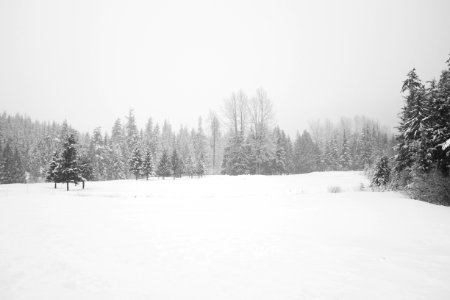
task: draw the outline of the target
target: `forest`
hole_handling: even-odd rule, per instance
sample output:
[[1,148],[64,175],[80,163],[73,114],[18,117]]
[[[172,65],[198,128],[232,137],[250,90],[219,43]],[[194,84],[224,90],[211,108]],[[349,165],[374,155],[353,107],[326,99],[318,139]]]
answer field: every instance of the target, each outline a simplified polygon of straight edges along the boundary
[[[176,131],[168,121],[158,124],[149,117],[144,128],[138,128],[134,112],[130,109],[124,120],[118,118],[109,132],[97,127],[90,133],[76,131],[65,120],[62,124],[32,121],[29,117],[18,115],[12,116],[4,112],[0,117],[0,183],[16,183],[48,181],[55,182],[113,180],[133,178],[166,177],[198,176],[220,174],[232,175],[253,174],[272,175],[297,174],[322,171],[364,170],[371,179],[373,188],[402,190],[415,198],[442,204],[450,204],[450,183],[449,178],[450,158],[450,58],[446,70],[442,71],[439,80],[432,80],[423,85],[414,68],[409,72],[401,88],[406,103],[399,115],[400,121],[395,135],[375,121],[364,117],[343,118],[334,123],[328,120],[310,122],[310,128],[291,137],[276,124],[274,106],[262,87],[249,97],[242,91],[234,92],[224,103],[221,113],[210,111],[206,119],[199,117],[197,129],[182,126]],[[75,174],[60,175],[62,169],[71,169]]]
[[273,104],[263,89],[258,89],[254,97],[249,98],[241,91],[232,94],[224,103],[222,116],[211,110],[205,122],[199,116],[197,128],[188,128],[182,125],[176,132],[167,120],[160,125],[149,118],[144,128],[138,128],[133,110],[129,111],[125,120],[117,119],[109,133],[97,127],[90,133],[82,133],[75,130],[66,121],[62,124],[34,122],[29,118],[20,115],[10,116],[5,112],[0,116],[1,170],[1,183],[53,181],[54,177],[49,172],[49,167],[58,163],[70,136],[74,137],[70,143],[75,148],[77,165],[85,180],[112,180],[133,178],[197,176],[208,174],[227,174],[231,175],[252,174],[296,174],[317,171],[350,170],[362,170],[373,164],[378,157],[385,155],[392,155],[393,136],[376,122],[365,117],[343,118],[335,124],[328,120],[311,122],[310,129],[297,134],[293,139],[275,124]]

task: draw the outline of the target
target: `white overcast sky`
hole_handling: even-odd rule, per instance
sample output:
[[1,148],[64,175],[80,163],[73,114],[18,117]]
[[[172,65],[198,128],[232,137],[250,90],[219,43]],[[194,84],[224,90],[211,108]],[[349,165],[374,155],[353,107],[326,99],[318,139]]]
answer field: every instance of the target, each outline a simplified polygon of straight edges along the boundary
[[389,126],[395,126],[402,101],[400,88],[407,72],[415,66],[423,81],[438,77],[450,53],[450,1],[330,1],[146,1],[80,0],[76,1],[44,0],[37,1],[0,0],[0,111],[26,114],[35,120],[65,120],[81,131],[91,131],[98,125],[109,131],[115,119],[124,117],[130,108],[134,107],[139,125],[143,126],[149,116],[160,123],[167,118],[177,130],[180,124],[196,126],[198,115],[206,116],[210,108],[220,110],[224,100],[234,91],[241,89],[251,96],[259,86],[265,88],[274,105],[278,124],[290,134],[307,127],[310,120],[363,114]]

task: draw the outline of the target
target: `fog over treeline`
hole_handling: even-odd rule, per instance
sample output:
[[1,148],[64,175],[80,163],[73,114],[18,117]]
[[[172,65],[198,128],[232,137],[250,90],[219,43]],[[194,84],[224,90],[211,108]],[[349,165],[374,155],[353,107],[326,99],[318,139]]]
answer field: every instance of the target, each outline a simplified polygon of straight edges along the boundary
[[[160,124],[148,117],[144,129],[137,126],[134,111],[130,110],[124,119],[116,119],[111,129],[95,128],[90,132],[80,132],[70,126],[70,121],[61,123],[33,121],[30,117],[17,114],[13,116],[5,112],[0,117],[0,142],[2,165],[2,183],[45,181],[49,165],[56,154],[61,152],[64,142],[71,133],[75,135],[77,154],[80,164],[88,167],[84,175],[86,180],[110,180],[163,175],[159,167],[167,169],[162,177],[169,176],[179,177],[184,175],[223,174],[237,175],[244,174],[291,174],[330,170],[361,170],[372,163],[379,156],[392,154],[393,138],[390,132],[376,121],[360,116],[352,118],[341,118],[340,122],[322,121],[318,120],[310,123],[310,128],[291,137],[277,126],[272,103],[264,89],[259,89],[250,97],[242,91],[235,92],[225,101],[221,112],[210,111],[207,117],[198,117],[198,125],[195,129],[182,126],[174,129],[168,120]],[[167,158],[168,166],[160,166],[163,157]],[[148,165],[146,175],[142,168],[146,159]]]

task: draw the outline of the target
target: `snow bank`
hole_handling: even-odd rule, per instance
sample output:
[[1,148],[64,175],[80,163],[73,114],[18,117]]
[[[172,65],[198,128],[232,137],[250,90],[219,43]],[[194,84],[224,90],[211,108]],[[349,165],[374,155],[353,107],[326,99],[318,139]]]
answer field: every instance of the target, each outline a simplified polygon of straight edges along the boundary
[[[66,193],[63,185],[55,191],[52,184],[14,185],[0,185],[0,299],[330,299],[444,299],[450,295],[450,209],[404,198],[396,193],[361,192],[360,187],[368,181],[358,172],[329,172],[303,175],[266,177],[262,176],[211,176],[200,179],[98,182],[89,182],[84,190],[76,186]],[[329,186],[339,186],[342,193],[328,193]]]

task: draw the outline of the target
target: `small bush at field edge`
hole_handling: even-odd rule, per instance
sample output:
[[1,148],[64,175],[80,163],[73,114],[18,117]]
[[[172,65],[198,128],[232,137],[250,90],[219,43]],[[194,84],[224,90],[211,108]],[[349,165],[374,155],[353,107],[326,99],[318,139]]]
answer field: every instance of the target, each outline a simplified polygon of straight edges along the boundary
[[341,187],[337,186],[332,186],[328,187],[328,192],[331,193],[341,193],[342,191]]

